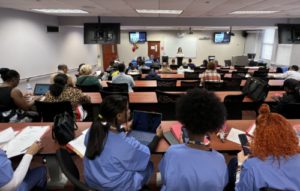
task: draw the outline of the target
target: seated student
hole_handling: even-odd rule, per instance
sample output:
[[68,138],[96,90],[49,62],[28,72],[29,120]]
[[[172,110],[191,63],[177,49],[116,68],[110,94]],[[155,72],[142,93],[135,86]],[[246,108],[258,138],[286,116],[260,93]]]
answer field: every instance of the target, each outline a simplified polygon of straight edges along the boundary
[[180,74],[184,74],[184,72],[193,72],[193,70],[188,66],[189,65],[184,62],[177,70],[177,73]]
[[208,62],[206,59],[202,61],[204,62],[203,63],[200,67],[207,68]]
[[[134,138],[128,135],[123,131],[128,131],[130,111],[127,98],[119,95],[114,95],[112,96],[107,96],[103,101],[100,107],[99,115],[99,119],[93,123],[85,138],[85,144],[87,148],[83,161],[84,167],[84,174],[85,182],[91,187],[95,189],[104,191],[109,190],[124,190],[136,191],[141,189],[149,180],[153,172],[153,165],[150,159],[150,151],[154,151],[159,141],[159,138],[162,137],[162,131],[161,127],[157,128],[156,135],[148,147],[142,144]],[[127,126],[121,129],[121,124],[126,124]]]
[[20,76],[18,72],[14,70],[11,70],[7,68],[1,68],[0,71],[1,77],[3,81],[3,82],[0,86],[0,121],[5,122],[28,122],[32,120],[33,115],[32,115],[27,111],[31,110],[35,99],[39,99],[39,97],[33,97],[30,95],[26,95],[24,96],[21,91],[17,88],[18,85],[20,80]]
[[171,61],[171,65],[176,65],[176,63],[175,59],[172,59]]
[[15,171],[14,171],[10,161],[7,157],[4,151],[0,149],[0,191],[10,191],[14,190],[19,191],[28,191],[34,188],[38,188],[42,190],[46,190],[47,180],[47,172],[46,167],[43,166],[32,169],[29,170],[30,163],[33,157],[42,147],[41,143],[37,142],[30,146],[27,150],[21,161]]
[[125,65],[126,64],[122,63],[118,65],[118,69],[119,73],[118,75],[112,78],[112,83],[117,83],[115,84],[123,83],[127,83],[128,85],[128,90],[129,92],[133,92],[132,86],[133,88],[135,84],[135,83],[132,77],[133,76],[127,75],[125,73]]
[[195,67],[195,64],[192,63],[192,59],[190,57],[188,60],[188,65],[193,71]]
[[76,86],[98,86],[100,90],[102,87],[99,82],[99,79],[95,76],[91,75],[92,73],[92,66],[88,64],[84,64],[86,65],[81,66],[80,72],[80,76],[78,77],[76,82]]
[[80,70],[83,65],[85,65],[85,63],[81,63],[78,68],[77,71],[77,72],[75,75],[77,79],[80,75]]
[[173,70],[170,68],[168,63],[167,62],[163,62],[162,65],[162,67],[159,71],[159,73],[173,73]]
[[278,103],[273,107],[272,111],[279,113],[281,113],[283,106],[287,104],[294,103],[300,103],[300,96],[299,94],[300,82],[294,79],[286,79],[283,85],[285,92],[282,97],[273,97],[273,99]]
[[294,65],[290,66],[288,71],[284,73],[280,74],[268,74],[269,77],[280,78],[288,79],[290,78],[300,81],[300,74],[298,70],[299,70],[299,67],[297,65]]
[[73,108],[74,113],[76,114],[76,118],[80,121],[82,121],[86,116],[86,112],[82,109],[81,104],[88,103],[90,103],[90,97],[86,95],[83,94],[82,91],[76,88],[68,86],[66,86],[68,78],[65,74],[57,74],[54,79],[54,83],[50,87],[50,92],[46,93],[44,101],[47,102],[53,102],[70,101]]
[[288,190],[292,191],[300,190],[300,178],[299,174],[300,170],[300,154],[299,139],[291,124],[282,116],[276,113],[270,113],[268,105],[263,104],[259,111],[260,115],[257,117],[256,124],[256,128],[254,133],[254,137],[250,144],[251,155],[246,157],[242,151],[238,155],[238,162],[236,191],[259,191],[261,188],[266,187],[281,190]]
[[227,167],[223,155],[213,150],[211,151],[203,146],[193,144],[192,141],[196,140],[203,142],[204,136],[207,134],[214,133],[221,129],[225,118],[225,109],[223,105],[215,94],[205,90],[193,89],[186,94],[179,98],[176,104],[176,114],[179,120],[188,132],[191,142],[173,145],[169,147],[159,165],[159,170],[161,173],[163,184],[161,190],[176,191],[188,191],[201,190],[222,191],[226,185],[228,180]]
[[57,73],[52,74],[50,78],[50,83],[52,84],[54,83],[54,79],[57,74],[66,74],[68,76],[68,80],[67,84],[70,86],[74,87],[74,82],[72,78],[68,73],[68,66],[64,64],[60,65],[58,65],[57,69],[58,69]]
[[154,69],[151,69],[151,70],[147,76],[146,75],[145,79],[150,80],[154,80],[161,79],[160,75],[158,75]]
[[136,74],[140,74],[140,72],[137,68],[136,70],[136,67],[130,62],[128,66],[128,68],[127,68],[125,73],[129,75]]
[[211,61],[211,62],[208,63],[207,68],[204,73],[200,74],[199,77],[201,78],[201,82],[210,81],[216,82],[220,82],[221,80],[221,75],[218,73],[217,72],[215,63]]

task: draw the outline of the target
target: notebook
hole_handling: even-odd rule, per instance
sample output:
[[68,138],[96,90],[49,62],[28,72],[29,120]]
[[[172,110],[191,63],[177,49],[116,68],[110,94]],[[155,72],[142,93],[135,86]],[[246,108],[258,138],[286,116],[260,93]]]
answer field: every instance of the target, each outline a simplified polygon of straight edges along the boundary
[[158,128],[161,123],[162,118],[162,114],[160,113],[151,112],[141,111],[133,111],[133,115],[132,130],[130,133],[130,135],[134,137],[143,144],[147,145],[148,144],[151,142],[154,137],[156,133],[156,129]]
[[45,95],[49,90],[50,86],[50,84],[36,84],[34,90],[33,94],[37,96]]

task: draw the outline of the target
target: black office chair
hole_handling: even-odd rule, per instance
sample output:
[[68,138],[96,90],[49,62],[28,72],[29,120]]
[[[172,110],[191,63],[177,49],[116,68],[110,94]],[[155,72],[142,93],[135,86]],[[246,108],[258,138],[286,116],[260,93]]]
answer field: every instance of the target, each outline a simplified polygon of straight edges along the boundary
[[159,90],[170,91],[174,91],[176,90],[176,86],[177,80],[175,79],[157,79],[157,89]]
[[99,91],[101,88],[97,85],[82,86],[77,85],[75,86],[83,92],[99,92]]
[[177,65],[172,65],[171,63],[170,67],[172,70],[176,70],[180,67]]
[[223,82],[222,82],[207,81],[203,82],[203,87],[209,91],[221,91],[223,87]]
[[204,72],[205,72],[206,68],[199,67],[195,67],[194,70],[194,72],[196,72],[200,74]]
[[113,92],[128,92],[128,84],[126,83],[115,83],[107,82],[107,86],[109,86],[105,89],[108,91]]
[[152,69],[148,69],[142,68],[141,70],[142,74],[149,74],[151,70]]
[[141,80],[141,74],[134,74],[136,75],[131,75],[134,80]]
[[279,114],[281,114],[288,119],[299,119],[300,117],[300,103],[289,103],[291,104],[287,104],[283,105],[279,112],[281,113]]
[[241,89],[240,85],[242,80],[241,78],[224,78],[223,81],[223,90],[228,91],[240,91]]
[[243,94],[239,95],[229,95],[225,96],[224,100],[224,104],[226,108],[227,112],[227,119],[242,119],[242,103],[245,96],[246,95]]
[[59,165],[62,171],[68,179],[74,186],[75,187],[74,190],[77,191],[93,191],[96,189],[93,189],[87,186],[87,185],[80,181],[80,175],[78,169],[75,164],[70,154],[66,149],[61,148],[56,151],[56,157]]
[[182,93],[169,93],[157,90],[156,89],[156,94],[159,106],[158,105],[157,112],[163,113],[162,114],[163,121],[164,120],[174,120],[176,119],[175,114],[175,108],[177,99],[182,95],[184,94]]
[[45,122],[53,122],[54,120],[54,116],[61,113],[68,112],[70,115],[71,116],[75,117],[74,114],[71,103],[69,101],[57,102],[49,102],[39,101],[35,101],[35,105],[40,116],[42,121]]
[[187,79],[199,79],[199,72],[184,72],[184,78]]
[[100,95],[101,93],[102,100],[106,97],[112,95],[119,95],[127,97],[129,101],[129,96],[128,92],[112,92],[108,91],[100,90]]
[[234,71],[232,73],[232,78],[245,78],[247,73],[248,72],[244,72]]
[[194,80],[192,81],[181,81],[181,86],[184,87],[192,87],[192,88],[196,87],[200,87],[200,80]]

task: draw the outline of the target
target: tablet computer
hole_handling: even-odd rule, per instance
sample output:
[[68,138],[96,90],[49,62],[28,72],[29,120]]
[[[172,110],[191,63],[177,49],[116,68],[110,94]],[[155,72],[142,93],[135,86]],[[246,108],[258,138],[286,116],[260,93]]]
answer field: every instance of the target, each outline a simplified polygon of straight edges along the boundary
[[159,126],[161,123],[162,118],[162,114],[160,113],[151,112],[143,111],[138,111],[134,110],[133,113],[132,132],[131,130],[130,135],[134,137],[141,142],[141,143],[146,145],[150,143],[155,135],[156,134],[156,130]]

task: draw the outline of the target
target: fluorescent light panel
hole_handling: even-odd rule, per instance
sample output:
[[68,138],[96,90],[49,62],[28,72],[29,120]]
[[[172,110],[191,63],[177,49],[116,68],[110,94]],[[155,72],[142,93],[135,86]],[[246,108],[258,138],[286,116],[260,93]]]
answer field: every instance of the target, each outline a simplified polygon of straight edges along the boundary
[[279,12],[280,11],[235,11],[233,12],[229,13],[231,14],[271,14]]
[[137,9],[135,10],[139,13],[150,14],[178,14],[178,15],[182,13],[184,11],[182,10],[168,10],[152,9]]
[[78,9],[31,9],[34,11],[46,13],[50,13],[63,14],[87,14],[88,12]]

